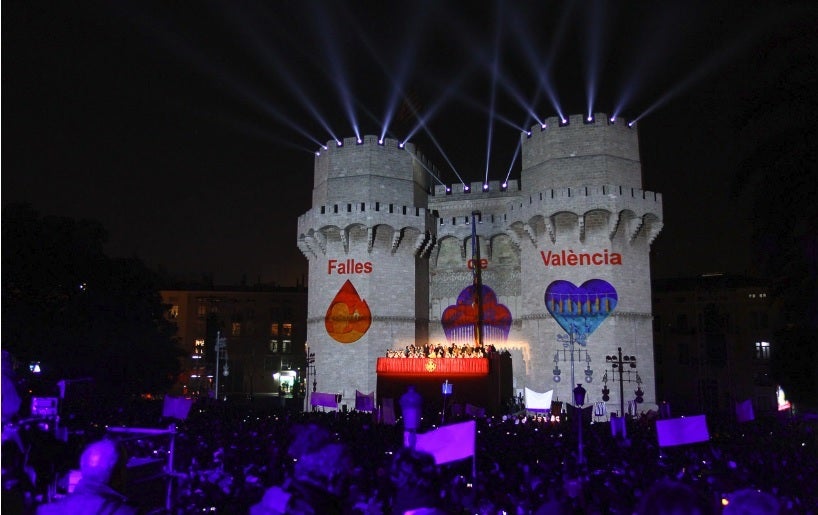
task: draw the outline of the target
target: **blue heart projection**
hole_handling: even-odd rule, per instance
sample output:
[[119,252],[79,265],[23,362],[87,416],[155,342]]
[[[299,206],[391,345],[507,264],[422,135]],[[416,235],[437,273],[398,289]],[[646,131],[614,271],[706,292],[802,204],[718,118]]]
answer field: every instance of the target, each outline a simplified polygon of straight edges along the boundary
[[578,343],[584,345],[587,337],[596,330],[599,326],[614,310],[618,301],[618,296],[615,288],[605,280],[597,279],[590,279],[578,287],[569,281],[559,280],[552,282],[545,291],[545,302],[547,310],[567,333],[573,335]]

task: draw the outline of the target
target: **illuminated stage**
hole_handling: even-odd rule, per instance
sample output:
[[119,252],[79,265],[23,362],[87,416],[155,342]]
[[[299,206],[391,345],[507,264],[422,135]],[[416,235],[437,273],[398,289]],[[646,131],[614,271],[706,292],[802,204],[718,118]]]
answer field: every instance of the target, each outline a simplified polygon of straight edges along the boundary
[[498,353],[487,358],[377,358],[377,386],[378,402],[385,398],[393,398],[399,410],[399,399],[407,390],[408,386],[413,385],[423,398],[424,405],[438,409],[442,406],[442,395],[441,386],[447,380],[454,386],[451,398],[447,400],[447,405],[462,405],[469,404],[486,409],[488,414],[497,414],[501,412],[503,401],[513,398],[512,364],[510,355]]

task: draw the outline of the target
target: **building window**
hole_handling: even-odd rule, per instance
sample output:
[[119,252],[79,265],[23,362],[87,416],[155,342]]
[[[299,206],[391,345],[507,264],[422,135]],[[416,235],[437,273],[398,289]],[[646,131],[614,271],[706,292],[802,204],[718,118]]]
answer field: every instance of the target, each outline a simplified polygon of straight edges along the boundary
[[280,327],[278,323],[272,323],[271,325],[270,332],[270,336],[274,338],[278,338],[280,333],[279,328],[280,330]]
[[292,336],[292,324],[290,323],[283,323],[281,326],[281,336],[284,338],[291,338]]
[[176,319],[179,317],[179,313],[180,309],[178,304],[173,304],[175,305],[172,305],[169,311],[169,318],[172,319]]
[[269,343],[269,348],[270,352],[274,353],[278,353],[279,351],[279,344],[278,340],[274,339],[272,339]]
[[203,357],[205,345],[205,339],[196,339],[194,345],[194,349],[192,357],[194,359],[202,359]]
[[232,322],[231,327],[231,335],[236,337],[241,336],[241,322]]
[[284,340],[283,339],[281,349],[282,347],[282,353],[287,354],[291,353],[291,341],[289,340]]
[[760,341],[755,343],[755,356],[757,360],[769,360],[770,356],[770,342]]
[[197,315],[200,318],[205,318],[207,314],[207,308],[206,304],[202,303],[198,304]]

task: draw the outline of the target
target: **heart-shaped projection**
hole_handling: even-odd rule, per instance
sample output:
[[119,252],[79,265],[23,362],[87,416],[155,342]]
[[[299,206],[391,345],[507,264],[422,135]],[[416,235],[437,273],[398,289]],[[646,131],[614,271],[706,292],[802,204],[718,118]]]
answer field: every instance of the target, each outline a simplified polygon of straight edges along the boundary
[[354,342],[361,338],[368,330],[371,324],[371,313],[367,303],[360,296],[350,281],[347,280],[331,302],[325,317],[325,326],[329,335],[338,342],[346,344]]
[[598,327],[614,310],[618,301],[618,296],[615,288],[609,283],[600,279],[592,279],[585,282],[579,287],[568,281],[558,280],[551,283],[545,291],[545,303],[548,311],[568,334],[573,334],[578,342],[584,345],[587,336],[594,332]]

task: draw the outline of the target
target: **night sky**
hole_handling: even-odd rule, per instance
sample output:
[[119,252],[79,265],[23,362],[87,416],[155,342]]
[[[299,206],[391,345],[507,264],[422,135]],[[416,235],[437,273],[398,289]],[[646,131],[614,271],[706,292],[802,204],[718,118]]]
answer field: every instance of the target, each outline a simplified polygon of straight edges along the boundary
[[3,2],[2,23],[3,106],[2,203],[29,202],[40,213],[99,220],[109,232],[108,254],[114,257],[139,256],[149,265],[192,280],[211,274],[217,284],[272,282],[291,287],[306,273],[306,260],[296,248],[296,219],[310,208],[314,152],[327,140],[355,136],[349,113],[353,113],[362,134],[379,134],[393,94],[397,99],[388,136],[403,140],[417,124],[410,105],[429,121],[410,138],[440,169],[447,184],[477,181],[488,179],[520,178],[520,162],[511,165],[521,128],[536,125],[526,104],[540,119],[558,114],[543,83],[549,84],[564,115],[586,112],[588,90],[595,91],[594,112],[612,113],[621,105],[621,117],[639,119],[644,188],[664,194],[664,229],[652,247],[654,277],[686,276],[710,272],[753,273],[748,199],[730,195],[739,162],[752,144],[740,130],[749,118],[767,115],[773,125],[787,116],[816,116],[812,113],[790,113],[776,98],[807,98],[795,105],[815,105],[818,13],[812,2],[591,1],[587,2],[311,1],[285,2],[135,1],[117,2]]

